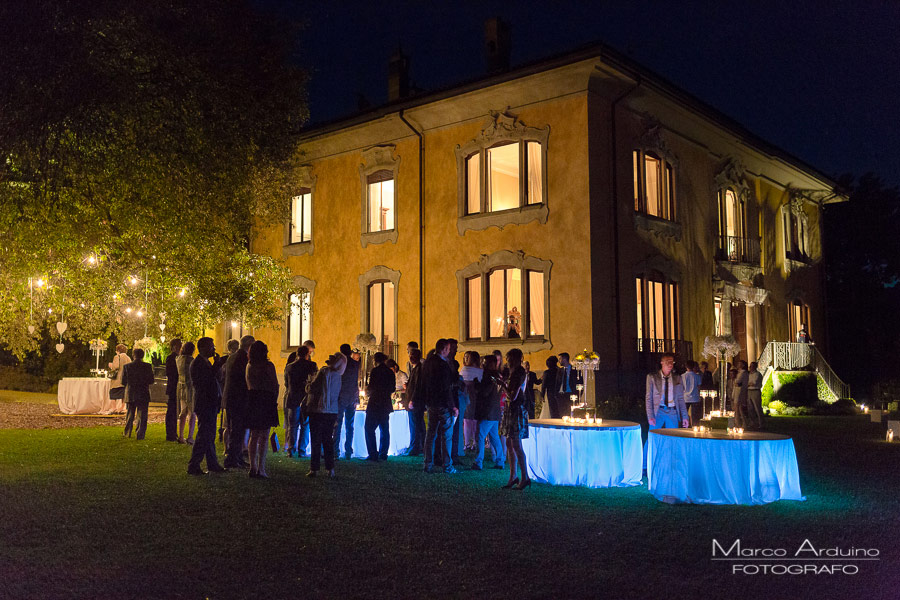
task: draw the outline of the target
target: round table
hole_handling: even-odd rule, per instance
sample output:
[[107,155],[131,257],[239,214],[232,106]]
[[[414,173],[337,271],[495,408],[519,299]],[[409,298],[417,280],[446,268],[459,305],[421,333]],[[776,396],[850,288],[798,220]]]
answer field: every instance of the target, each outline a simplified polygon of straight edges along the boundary
[[604,420],[601,425],[568,423],[560,419],[538,419],[529,421],[529,437],[521,441],[527,458],[529,476],[540,482],[558,485],[573,485],[591,487],[620,487],[641,485],[642,475],[642,449],[640,424],[627,421]]
[[793,441],[789,436],[760,432],[748,432],[738,435],[732,435],[722,431],[695,432],[691,429],[657,429],[649,431],[647,466],[649,491],[659,500],[669,503],[721,504],[759,505],[783,499],[805,500],[800,491],[798,465]]
[[105,378],[90,377],[86,378],[63,378],[60,382],[58,388],[58,403],[61,414],[104,414],[121,413],[125,411],[124,400],[109,400],[109,393],[111,380]]
[[[390,440],[388,454],[394,456],[404,454],[411,443],[409,425],[409,413],[405,410],[395,410],[390,415],[389,422]],[[353,458],[368,458],[368,453],[365,436],[365,419],[366,415],[364,410],[357,410],[354,415],[353,448]],[[342,454],[346,437],[346,428],[342,427],[340,445],[338,446]],[[376,444],[380,445],[380,431],[376,429],[375,436]],[[311,454],[311,442],[307,446],[307,455]]]

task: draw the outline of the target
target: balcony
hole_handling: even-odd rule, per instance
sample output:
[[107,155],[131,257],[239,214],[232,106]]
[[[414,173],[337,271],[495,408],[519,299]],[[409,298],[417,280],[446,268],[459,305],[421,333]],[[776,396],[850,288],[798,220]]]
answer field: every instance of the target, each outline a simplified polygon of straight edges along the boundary
[[759,238],[746,238],[745,237],[727,236],[719,236],[719,247],[717,253],[717,261],[747,265],[760,265],[760,242]]

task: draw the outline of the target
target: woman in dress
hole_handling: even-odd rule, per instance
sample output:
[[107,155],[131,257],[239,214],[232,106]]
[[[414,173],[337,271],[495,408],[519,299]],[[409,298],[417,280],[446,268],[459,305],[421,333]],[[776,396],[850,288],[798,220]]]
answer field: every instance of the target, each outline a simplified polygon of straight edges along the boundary
[[[510,468],[509,482],[503,488],[508,489],[513,488],[521,490],[529,486],[531,481],[528,475],[526,458],[521,440],[528,437],[528,415],[525,396],[528,377],[522,364],[524,354],[517,347],[507,351],[506,358],[509,369],[509,378],[506,385],[507,395],[507,402],[506,409],[501,418],[500,427],[500,435],[506,437],[507,452]],[[517,464],[521,473],[520,478],[516,476]]]
[[[481,358],[478,352],[474,351],[465,351],[463,362],[464,366],[460,370],[460,375],[465,385],[466,394],[468,394],[469,400],[463,415],[459,415],[464,419],[463,423],[464,443],[465,450],[477,450],[476,438],[477,436],[477,422],[474,416],[475,382],[480,381],[483,377],[483,370],[480,366],[481,362]],[[484,445],[483,438],[480,445]]]
[[279,426],[278,409],[278,399],[279,385],[274,365],[268,358],[268,348],[264,342],[257,340],[251,346],[248,353],[249,360],[246,370],[246,378],[248,389],[247,426],[250,431],[249,449],[250,467],[249,477],[254,478],[268,478],[266,471],[266,459],[270,428]]
[[[190,369],[196,345],[192,342],[186,342],[182,347],[180,353],[176,359],[176,366],[178,370],[178,380],[176,393],[179,409],[179,428],[178,443],[193,444],[193,438],[196,421],[196,414],[194,413],[193,386],[190,374]],[[189,416],[189,434],[187,439],[184,438],[184,429]]]

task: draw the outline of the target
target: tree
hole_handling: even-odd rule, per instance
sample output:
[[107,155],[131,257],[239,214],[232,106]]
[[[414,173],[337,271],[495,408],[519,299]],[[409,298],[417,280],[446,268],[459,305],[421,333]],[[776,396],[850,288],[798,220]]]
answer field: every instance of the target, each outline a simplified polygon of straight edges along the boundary
[[874,174],[866,174],[855,183],[850,177],[843,177],[843,187],[851,190],[849,202],[827,206],[825,214],[826,263],[829,332],[831,353],[838,372],[849,379],[857,388],[869,386],[881,379],[897,377],[893,358],[900,350],[900,322],[895,318],[900,310],[900,191],[895,187],[887,187]]
[[281,321],[284,298],[295,291],[288,271],[276,259],[251,253],[251,224],[283,222],[288,217],[295,135],[306,118],[305,75],[292,51],[299,29],[297,24],[258,10],[247,1],[103,0],[96,2],[37,0],[0,5],[0,19],[10,25],[0,39],[0,222],[0,341],[18,354],[37,347],[29,327],[64,317],[70,334],[84,338],[113,333],[129,341],[165,324],[169,333],[197,334],[201,327],[229,318],[257,324]]

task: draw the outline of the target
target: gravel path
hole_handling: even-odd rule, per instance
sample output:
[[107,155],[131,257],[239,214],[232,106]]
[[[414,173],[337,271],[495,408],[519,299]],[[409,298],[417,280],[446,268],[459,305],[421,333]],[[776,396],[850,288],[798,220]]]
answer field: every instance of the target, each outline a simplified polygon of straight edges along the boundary
[[[112,416],[52,416],[59,413],[59,407],[54,404],[50,404],[26,402],[0,402],[0,429],[57,429],[83,427],[112,426],[124,427],[125,419],[124,414]],[[149,412],[149,424],[164,422],[165,408],[151,405]]]

